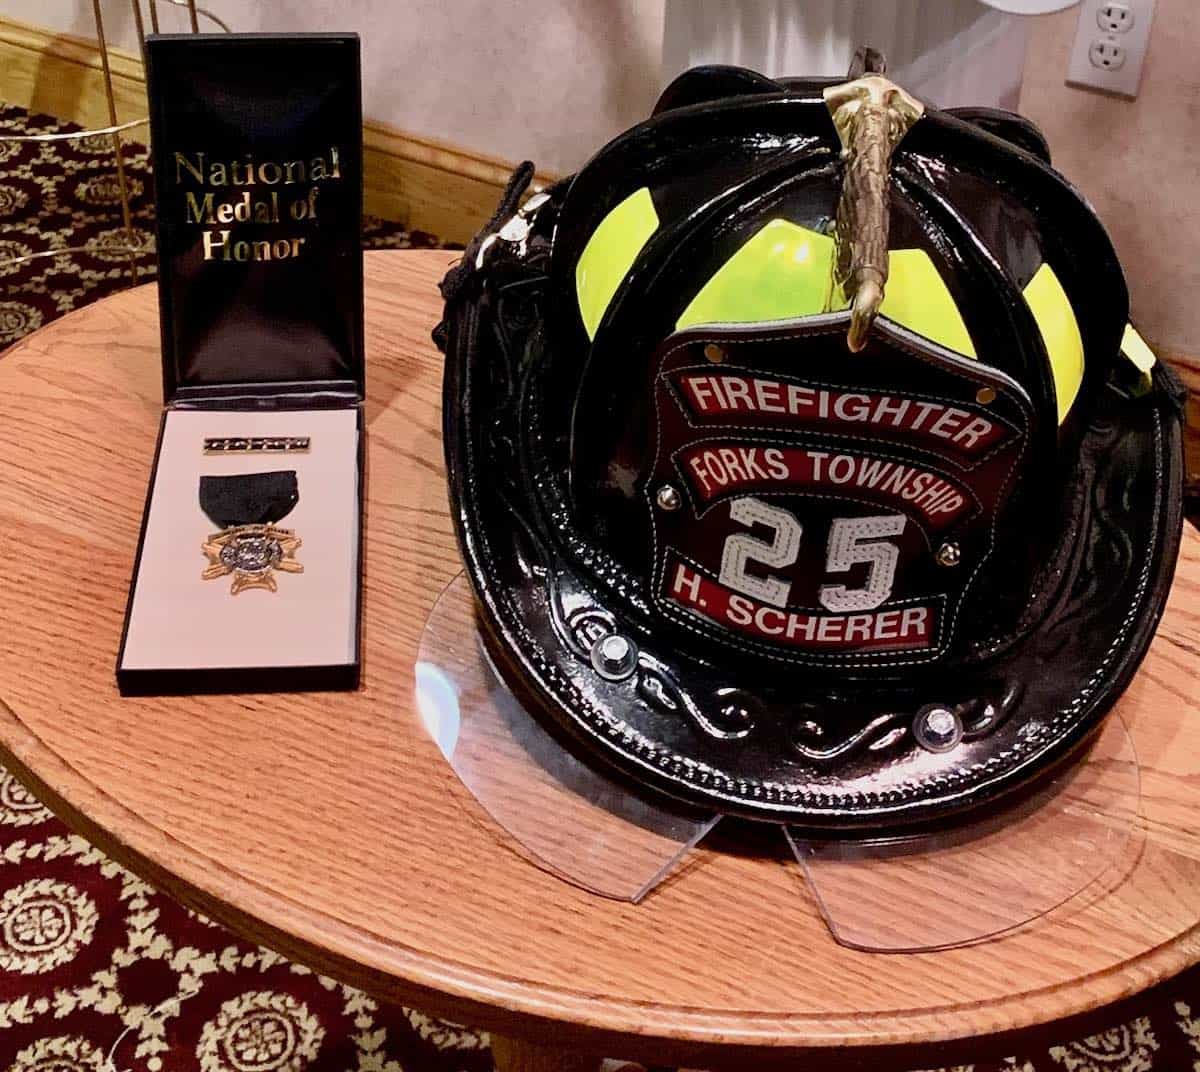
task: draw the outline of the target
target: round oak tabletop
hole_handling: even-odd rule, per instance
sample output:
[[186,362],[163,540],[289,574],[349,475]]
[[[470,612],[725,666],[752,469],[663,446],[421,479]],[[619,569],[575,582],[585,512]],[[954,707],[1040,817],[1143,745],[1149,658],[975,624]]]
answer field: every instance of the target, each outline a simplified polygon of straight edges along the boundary
[[[917,1046],[1031,1027],[1128,997],[1200,959],[1200,715],[1193,668],[1200,653],[1200,541],[1189,527],[1174,591],[1152,651],[1120,707],[1141,762],[1141,814],[1115,873],[1034,923],[992,941],[931,954],[872,954],[835,944],[795,867],[754,846],[700,847],[677,873],[637,906],[588,894],[533,866],[464,792],[413,713],[413,668],[422,628],[439,594],[460,569],[443,483],[440,411],[441,361],[428,336],[441,311],[436,282],[454,255],[433,251],[366,254],[368,482],[362,685],[360,692],[122,699],[115,688],[114,667],[162,404],[155,287],[133,289],[65,316],[10,349],[0,363],[0,576],[6,624],[0,650],[0,757],[73,827],[145,878],[229,927],[374,994],[544,1045],[713,1067],[863,1053],[868,1046]],[[956,911],[932,890],[931,911]]]

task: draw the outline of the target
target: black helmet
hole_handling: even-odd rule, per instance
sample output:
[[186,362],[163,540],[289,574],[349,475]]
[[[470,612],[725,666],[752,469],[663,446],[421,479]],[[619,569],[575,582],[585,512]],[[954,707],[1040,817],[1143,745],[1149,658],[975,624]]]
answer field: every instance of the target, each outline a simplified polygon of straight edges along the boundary
[[516,206],[533,172],[522,165],[497,215],[446,279],[444,432],[452,512],[494,660],[522,701],[596,759],[668,794],[731,812],[836,834],[906,828],[997,800],[1076,754],[1132,677],[1149,644],[1171,582],[1181,528],[1181,389],[1129,327],[1127,287],[1108,236],[1084,199],[1050,165],[1044,139],[1031,123],[1003,111],[933,109],[874,73],[843,84],[770,79],[736,68],[697,68],[668,87],[652,117],[607,145],[577,174]]

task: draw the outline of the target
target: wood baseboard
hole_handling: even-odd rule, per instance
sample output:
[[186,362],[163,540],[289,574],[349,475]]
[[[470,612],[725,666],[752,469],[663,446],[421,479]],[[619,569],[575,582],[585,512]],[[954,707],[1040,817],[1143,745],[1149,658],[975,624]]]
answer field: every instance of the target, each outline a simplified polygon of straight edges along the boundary
[[[513,166],[488,155],[397,130],[379,122],[364,123],[364,203],[366,212],[398,222],[408,228],[429,232],[447,241],[466,242],[492,214]],[[109,121],[100,53],[95,42],[59,34],[0,16],[0,100],[90,127],[107,126]],[[146,91],[143,65],[139,56],[111,48],[109,58],[119,122],[126,122],[146,116]],[[146,138],[148,133],[136,128],[131,136]],[[538,176],[540,183],[553,181],[553,175]]]

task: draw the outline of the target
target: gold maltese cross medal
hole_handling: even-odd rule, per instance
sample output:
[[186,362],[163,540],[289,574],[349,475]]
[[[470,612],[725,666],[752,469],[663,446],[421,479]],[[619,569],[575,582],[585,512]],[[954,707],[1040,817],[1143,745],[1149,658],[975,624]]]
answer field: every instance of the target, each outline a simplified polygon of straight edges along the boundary
[[206,516],[220,530],[206,538],[200,547],[209,563],[201,575],[204,581],[232,575],[231,594],[235,595],[255,587],[277,592],[276,572],[303,573],[304,567],[294,557],[302,542],[292,530],[277,527],[277,523],[289,514],[299,501],[297,474],[292,470],[261,473],[201,476],[198,503]]
[[231,594],[236,595],[246,589],[263,588],[273,592],[277,591],[276,571],[288,573],[302,573],[305,567],[294,557],[302,542],[291,530],[278,528],[270,524],[256,524],[233,527],[212,535],[201,546],[210,563],[201,575],[206,581],[232,574]]

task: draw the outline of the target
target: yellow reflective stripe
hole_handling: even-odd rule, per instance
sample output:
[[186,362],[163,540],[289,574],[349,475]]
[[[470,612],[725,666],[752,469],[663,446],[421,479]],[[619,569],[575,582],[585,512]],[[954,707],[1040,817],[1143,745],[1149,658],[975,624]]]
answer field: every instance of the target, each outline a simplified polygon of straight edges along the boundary
[[1050,362],[1055,388],[1058,420],[1060,425],[1070,410],[1081,385],[1084,369],[1084,355],[1083,344],[1077,321],[1067,296],[1054,272],[1047,263],[1043,263],[1025,289],[1024,296],[1038,326]]
[[597,329],[614,295],[645,244],[658,228],[659,220],[648,188],[643,187],[624,199],[608,213],[590,237],[576,266],[575,277],[579,309],[589,338],[594,338]]
[[1121,352],[1141,373],[1148,374],[1156,363],[1156,356],[1144,339],[1131,324],[1127,324],[1124,333],[1121,345]]
[[699,324],[738,323],[792,319],[821,313],[828,310],[833,269],[834,243],[831,237],[782,219],[774,219],[767,223],[721,266],[696,295],[676,322],[677,331]]
[[881,315],[915,333],[959,354],[972,358],[976,358],[976,351],[956,304],[939,272],[927,253],[919,249],[902,249],[889,252],[889,276],[880,310]]
[[[675,325],[677,330],[706,323],[741,323],[793,319],[847,307],[842,293],[831,294],[835,252],[833,238],[778,218],[763,227],[716,272],[687,307]],[[923,250],[912,249],[892,251],[889,279],[881,313],[896,323],[957,352],[974,358],[976,351],[952,297],[931,259]]]
[[[765,225],[722,265],[690,302],[675,324],[676,331],[702,324],[747,323],[797,319],[847,307],[843,296],[832,284],[835,251],[832,237],[776,218]],[[921,249],[890,250],[889,278],[879,313],[889,320],[960,355],[976,359],[977,352],[956,303],[930,256]],[[1052,370],[1059,424],[1064,420],[1080,388],[1084,366],[1083,345],[1078,323],[1065,292],[1050,266],[1043,263],[1023,292],[1039,329]],[[581,307],[591,335],[621,279],[607,281],[603,299],[589,315],[582,292],[583,259],[576,273]],[[1127,357],[1143,370],[1153,363],[1154,355],[1131,326],[1122,347]],[[585,249],[585,259],[613,216],[629,203],[628,199],[605,220]],[[621,273],[627,269],[655,226],[643,235]]]

